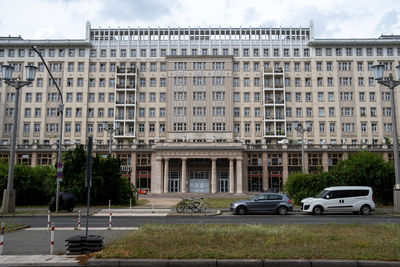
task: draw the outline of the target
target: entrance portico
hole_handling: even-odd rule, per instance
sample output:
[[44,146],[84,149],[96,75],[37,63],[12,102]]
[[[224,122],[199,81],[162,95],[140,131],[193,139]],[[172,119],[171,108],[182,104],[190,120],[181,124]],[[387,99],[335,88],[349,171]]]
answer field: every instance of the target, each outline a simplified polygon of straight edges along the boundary
[[[171,193],[175,192],[188,193],[242,193],[242,159],[242,147],[234,144],[230,147],[220,146],[216,149],[215,145],[211,148],[209,144],[181,144],[176,144],[173,146],[164,144],[156,150],[158,170],[160,177],[158,189],[159,193]],[[158,187],[153,187],[154,191]]]

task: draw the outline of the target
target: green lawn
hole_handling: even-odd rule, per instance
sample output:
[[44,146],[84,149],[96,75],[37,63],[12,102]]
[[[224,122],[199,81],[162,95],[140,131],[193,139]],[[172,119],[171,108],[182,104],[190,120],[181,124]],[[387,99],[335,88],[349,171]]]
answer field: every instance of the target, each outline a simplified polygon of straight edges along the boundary
[[241,259],[310,259],[314,258],[327,259],[393,260],[400,261],[400,224],[360,225],[244,225],[146,225],[96,254],[97,258],[135,258],[180,259],[200,258]]

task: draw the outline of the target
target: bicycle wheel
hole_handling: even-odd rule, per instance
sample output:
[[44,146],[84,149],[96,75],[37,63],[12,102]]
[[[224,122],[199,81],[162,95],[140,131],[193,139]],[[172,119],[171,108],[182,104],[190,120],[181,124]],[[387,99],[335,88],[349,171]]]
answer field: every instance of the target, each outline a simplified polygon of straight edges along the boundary
[[201,209],[201,205],[200,201],[193,201],[191,204],[191,210],[196,213],[198,213]]
[[202,210],[205,214],[206,213],[211,211],[211,207],[209,203],[205,202],[204,202],[202,206]]
[[184,212],[186,208],[186,204],[183,202],[181,202],[177,204],[176,209],[177,212],[180,213]]

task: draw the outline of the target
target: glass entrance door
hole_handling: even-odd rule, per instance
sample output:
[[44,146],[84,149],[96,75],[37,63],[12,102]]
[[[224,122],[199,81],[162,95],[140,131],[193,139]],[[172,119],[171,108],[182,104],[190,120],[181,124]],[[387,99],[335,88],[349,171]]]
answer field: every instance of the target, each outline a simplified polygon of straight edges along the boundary
[[171,192],[180,192],[180,187],[181,181],[180,172],[176,171],[171,171],[170,173],[169,171],[169,176],[168,181],[169,179],[169,184],[168,191]]
[[210,179],[210,173],[207,171],[191,171],[190,173],[189,171],[190,185],[190,192],[193,193],[209,193],[210,191],[209,181]]
[[227,171],[220,171],[219,174],[219,192],[229,192],[229,172]]

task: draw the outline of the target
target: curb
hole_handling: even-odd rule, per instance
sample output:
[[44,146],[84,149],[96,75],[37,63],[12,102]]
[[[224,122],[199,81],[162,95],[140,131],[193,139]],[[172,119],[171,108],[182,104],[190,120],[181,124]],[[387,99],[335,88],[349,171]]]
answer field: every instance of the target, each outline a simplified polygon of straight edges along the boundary
[[333,260],[315,259],[311,260],[307,259],[298,259],[300,260],[292,259],[287,260],[251,259],[100,259],[92,258],[87,262],[87,266],[134,266],[153,267],[188,266],[221,267],[219,266],[228,267],[265,267],[269,266],[280,267],[328,267],[371,267],[375,266],[380,267],[380,266],[391,267],[399,266],[400,262],[396,261],[378,261],[356,260]]
[[216,216],[221,215],[221,211],[219,210],[215,211],[217,212],[209,213],[176,213],[170,213],[166,216],[169,217],[197,217]]

